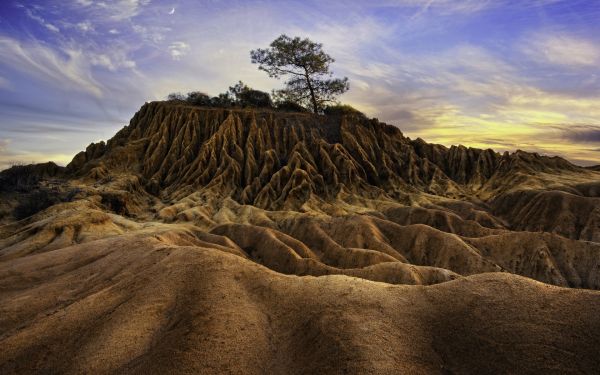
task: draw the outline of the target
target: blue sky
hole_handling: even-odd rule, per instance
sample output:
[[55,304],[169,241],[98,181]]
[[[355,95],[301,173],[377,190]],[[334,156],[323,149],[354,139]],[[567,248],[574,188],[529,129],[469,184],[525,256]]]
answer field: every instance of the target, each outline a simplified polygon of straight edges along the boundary
[[337,59],[332,68],[336,75],[349,76],[351,88],[340,100],[398,127],[408,136],[447,145],[456,144],[513,151],[519,149],[560,156],[583,165],[600,163],[600,0],[434,0],[310,1],[72,0],[20,1],[4,0],[0,6],[0,169],[14,162],[37,162],[51,160],[63,165],[90,142],[107,139],[125,124],[145,101],[163,99],[169,92],[199,90],[215,95],[239,80],[264,91],[280,87],[281,82],[270,78],[250,63],[249,50],[266,46],[280,34],[307,37],[324,44],[324,50]]

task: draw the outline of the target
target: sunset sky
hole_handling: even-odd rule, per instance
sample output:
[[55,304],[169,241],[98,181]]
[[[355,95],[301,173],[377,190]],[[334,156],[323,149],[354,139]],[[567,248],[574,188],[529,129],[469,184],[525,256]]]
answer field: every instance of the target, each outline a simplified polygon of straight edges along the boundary
[[266,46],[280,34],[307,37],[324,44],[324,50],[337,59],[332,68],[336,75],[349,77],[351,90],[340,98],[371,116],[397,126],[408,136],[446,145],[457,144],[513,151],[517,149],[562,156],[580,165],[600,164],[600,0],[429,0],[315,1],[69,0],[22,1],[2,0],[0,8],[0,170],[13,162],[38,162],[52,160],[63,165],[90,142],[107,139],[125,124],[145,101],[164,99],[169,92],[199,90],[215,96],[240,79],[257,89],[269,91],[282,85],[250,63],[249,50]]

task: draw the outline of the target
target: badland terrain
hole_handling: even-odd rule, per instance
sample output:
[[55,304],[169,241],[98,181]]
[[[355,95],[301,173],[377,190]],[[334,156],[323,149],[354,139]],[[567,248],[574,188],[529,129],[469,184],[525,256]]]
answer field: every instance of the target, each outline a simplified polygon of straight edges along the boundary
[[399,128],[356,114],[330,116],[269,110],[196,107],[177,102],[147,102],[124,128],[108,141],[91,144],[64,168],[51,163],[15,166],[0,174],[0,373],[125,373],[348,374],[434,373],[445,374],[500,373],[596,373],[600,367],[600,171],[571,164],[564,159],[525,152],[504,153],[461,146],[447,147],[405,137]]

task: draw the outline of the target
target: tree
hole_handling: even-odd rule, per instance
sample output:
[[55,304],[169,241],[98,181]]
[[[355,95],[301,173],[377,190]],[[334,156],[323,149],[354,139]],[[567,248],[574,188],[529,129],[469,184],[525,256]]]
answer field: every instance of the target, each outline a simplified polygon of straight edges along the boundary
[[196,91],[192,91],[194,92],[189,92],[187,95],[186,101],[191,104],[193,105],[202,106],[210,106],[211,100],[211,98],[206,94],[202,92]]
[[291,38],[286,35],[281,35],[270,44],[270,48],[252,50],[250,54],[252,63],[259,64],[259,69],[265,71],[271,78],[279,78],[283,76],[289,76],[285,88],[274,93],[277,101],[292,101],[312,108],[315,113],[319,113],[327,102],[334,102],[336,97],[349,89],[348,78],[331,78],[332,74],[329,70],[329,65],[335,61],[332,57],[322,51],[322,44],[316,43],[308,39],[302,39],[298,37]]
[[167,96],[167,100],[172,101],[185,101],[186,99],[186,97],[182,94],[178,92],[176,93],[171,93]]
[[233,86],[229,87],[229,92],[235,99],[238,105],[245,107],[256,107],[260,108],[263,107],[272,108],[273,104],[270,96],[268,93],[258,90],[253,89],[248,86],[241,81]]
[[211,98],[210,100],[211,106],[215,107],[219,107],[223,108],[228,107],[232,107],[235,103],[235,102],[231,97],[229,93],[222,93],[217,96]]
[[228,90],[229,90],[228,93],[231,94],[236,101],[239,101],[241,96],[243,92],[250,89],[247,85],[240,80],[234,86],[230,86]]

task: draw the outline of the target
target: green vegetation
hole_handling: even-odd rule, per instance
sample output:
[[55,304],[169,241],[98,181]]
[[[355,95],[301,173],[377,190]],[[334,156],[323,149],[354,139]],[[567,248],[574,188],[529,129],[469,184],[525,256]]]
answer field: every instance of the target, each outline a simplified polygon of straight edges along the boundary
[[257,108],[275,108],[272,101],[271,97],[268,93],[254,89],[239,81],[226,92],[213,97],[199,91],[190,92],[186,95],[179,93],[172,93],[168,95],[167,100],[172,101],[179,101],[188,103],[192,105],[214,107],[240,107],[244,108],[248,107]]
[[276,102],[276,109],[283,112],[310,112],[306,108],[295,102],[287,100],[282,100],[284,101],[280,101]]
[[[168,95],[167,100],[183,102],[189,104],[199,106],[222,108],[229,108],[233,107],[242,108],[264,108],[284,112],[310,112],[306,107],[295,101],[280,98],[273,102],[271,95],[265,92],[251,88],[241,81],[239,82],[229,88],[228,92],[222,93],[217,96],[211,97],[203,92],[197,91],[190,92],[186,95],[179,93],[173,93]],[[346,104],[334,104],[322,108],[321,113],[327,116],[357,116],[363,118],[367,118],[365,114],[351,106]]]
[[242,107],[272,108],[273,108],[273,103],[271,98],[269,94],[265,92],[253,89],[249,87],[241,81],[229,88],[229,93],[234,97],[235,103]]
[[349,105],[344,105],[340,104],[336,105],[329,106],[324,109],[324,114],[330,116],[355,115],[359,117],[366,118],[366,115],[353,107]]
[[277,78],[284,76],[290,77],[285,83],[285,88],[274,92],[276,100],[296,103],[306,108],[312,108],[314,113],[321,113],[328,102],[335,102],[336,97],[349,89],[348,78],[331,78],[332,74],[329,69],[329,65],[336,61],[322,50],[322,44],[316,43],[307,38],[303,39],[297,37],[291,38],[286,35],[281,35],[270,44],[270,48],[253,50],[250,53],[252,63],[259,64],[259,69],[265,71],[270,77]]

